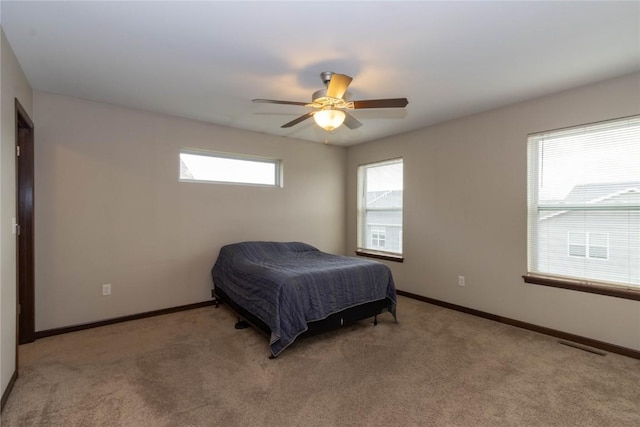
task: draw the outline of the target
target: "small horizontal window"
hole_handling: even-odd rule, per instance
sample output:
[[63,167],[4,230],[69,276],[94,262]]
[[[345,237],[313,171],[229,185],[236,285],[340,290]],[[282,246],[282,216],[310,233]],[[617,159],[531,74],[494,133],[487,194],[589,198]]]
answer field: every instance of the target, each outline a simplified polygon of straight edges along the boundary
[[282,187],[281,174],[281,160],[260,158],[234,154],[188,150],[180,150],[180,181],[194,182],[209,182]]

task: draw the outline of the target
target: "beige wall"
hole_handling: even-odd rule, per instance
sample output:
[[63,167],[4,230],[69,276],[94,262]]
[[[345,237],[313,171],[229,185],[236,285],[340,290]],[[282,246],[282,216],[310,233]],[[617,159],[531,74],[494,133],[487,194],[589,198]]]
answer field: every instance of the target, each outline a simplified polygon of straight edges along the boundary
[[[343,253],[346,241],[344,218],[346,210],[346,148],[270,136],[36,91],[34,95],[36,209],[36,331],[44,330],[209,300],[211,285],[210,270],[222,244],[244,240],[305,241],[329,252]],[[284,188],[178,182],[179,163],[178,150],[182,147],[213,150],[282,159],[284,167]],[[112,296],[102,297],[100,286],[105,283],[112,283]]]
[[[358,164],[401,156],[405,158],[405,263],[391,263],[398,289],[631,348],[640,350],[640,302],[526,284],[520,278],[526,271],[526,134],[534,132],[640,113],[640,74],[633,75],[437,125],[415,132],[346,149],[242,131],[214,125],[39,92],[33,93],[2,33],[2,91],[0,171],[2,179],[2,204],[0,212],[1,260],[0,314],[2,339],[1,384],[4,392],[15,363],[15,242],[11,235],[11,220],[15,216],[14,97],[18,97],[36,125],[36,327],[38,331],[208,300],[211,286],[209,271],[221,245],[238,240],[302,240],[334,253],[353,253],[356,236],[355,177]],[[284,160],[284,189],[229,185],[178,183],[177,153],[180,146],[280,158]],[[101,297],[101,284],[112,283],[112,296]],[[457,287],[457,275],[466,275],[467,287]]]
[[[640,350],[640,302],[522,283],[521,276],[527,272],[527,134],[640,113],[640,74],[620,78],[464,118],[403,135],[348,148],[348,177],[347,252],[356,248],[356,171],[359,164],[402,156],[404,160],[405,185],[404,192],[404,263],[390,263],[398,289],[428,297],[634,349]],[[466,287],[457,286],[458,275],[466,275]]]
[[5,392],[6,388],[15,369],[16,331],[16,240],[13,234],[13,221],[16,216],[15,145],[15,113],[14,100],[17,98],[28,114],[32,117],[32,90],[5,36],[4,32],[0,30],[0,143],[0,243],[0,377],[1,393]]

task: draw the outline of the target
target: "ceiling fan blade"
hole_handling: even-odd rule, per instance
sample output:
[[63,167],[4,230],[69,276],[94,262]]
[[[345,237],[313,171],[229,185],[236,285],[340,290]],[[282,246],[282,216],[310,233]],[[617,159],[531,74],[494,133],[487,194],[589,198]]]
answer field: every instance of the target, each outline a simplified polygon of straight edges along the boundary
[[311,117],[312,117],[315,112],[316,111],[312,111],[297,118],[281,126],[281,128],[288,128],[293,126]]
[[345,115],[345,119],[343,123],[346,126],[350,129],[356,129],[362,126],[362,123],[359,121],[354,117],[345,111],[344,110]]
[[287,105],[299,105],[304,106],[308,105],[308,102],[285,101],[280,100],[262,99],[254,99],[251,101],[259,103],[284,104]]
[[327,87],[326,96],[333,98],[342,99],[349,85],[353,78],[343,74],[332,74],[331,78]]
[[353,109],[378,108],[403,108],[407,106],[408,102],[407,98],[395,98],[393,99],[387,99],[367,100],[353,101]]

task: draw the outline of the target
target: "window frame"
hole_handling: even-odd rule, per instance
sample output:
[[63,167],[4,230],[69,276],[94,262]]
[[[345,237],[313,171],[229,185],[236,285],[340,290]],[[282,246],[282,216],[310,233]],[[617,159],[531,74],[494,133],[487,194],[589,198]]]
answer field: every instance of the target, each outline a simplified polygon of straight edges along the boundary
[[[537,133],[528,135],[528,142],[527,147],[529,171],[527,175],[528,218],[527,235],[527,255],[528,273],[522,276],[525,283],[547,286],[584,292],[640,301],[640,287],[629,284],[608,282],[585,278],[579,278],[552,273],[547,273],[532,271],[532,264],[537,255],[530,253],[537,250],[537,241],[531,243],[537,231],[537,227],[530,222],[532,207],[530,203],[531,198],[536,201],[535,209],[539,209],[541,205],[538,202],[537,186],[531,183],[536,180],[530,178],[531,169],[538,171],[540,159],[537,151],[530,142],[532,137],[541,133],[550,133],[555,131],[550,131]],[[595,257],[590,257],[589,233],[585,233],[585,258],[600,260],[605,262],[610,258],[609,233],[593,233],[596,234],[606,234],[607,244],[606,248],[607,258]],[[600,121],[567,128],[557,129],[561,131],[583,128],[618,120],[638,119],[639,115],[630,116]],[[567,254],[570,255],[570,238],[568,235],[567,246]],[[601,245],[594,245],[598,247],[605,247]]]
[[[569,257],[590,259],[595,260],[601,260],[605,261],[609,259],[609,233],[572,231],[567,231],[567,254]],[[598,235],[603,236],[606,243],[602,245],[592,243],[592,235]],[[592,255],[592,248],[604,248],[606,256],[596,256]],[[571,252],[572,247],[580,247],[584,248],[584,255],[577,255]],[[584,237],[584,244],[572,240],[572,235],[580,235]]]
[[374,248],[384,248],[386,243],[386,227],[378,225],[372,225],[371,230],[371,246]]
[[[242,154],[187,148],[180,148],[178,155],[179,162],[178,167],[178,182],[193,183],[222,184],[231,185],[252,186],[272,188],[283,188],[283,161],[280,159],[269,158]],[[182,178],[180,164],[182,160],[181,156],[182,154],[213,158],[218,159],[236,160],[240,161],[270,164],[274,165],[274,184],[267,184],[255,182],[246,182],[230,180],[214,180]]]
[[[610,235],[609,233],[589,232],[587,235],[587,249],[588,257],[591,259],[603,260],[604,261],[609,260],[609,256],[610,250],[609,252]],[[605,245],[594,244],[592,241],[592,235],[600,235],[604,236],[606,243]],[[599,256],[594,256],[592,253],[594,248],[604,248],[606,251],[606,256],[603,257]]]
[[[569,257],[582,258],[588,258],[588,232],[571,231],[567,231],[567,254]],[[571,248],[578,247],[582,248],[581,254],[576,254]],[[571,236],[580,235],[584,243],[575,241],[581,239],[576,239]]]
[[[379,167],[397,163],[401,163],[403,167],[403,182],[404,180],[404,159],[401,157],[394,158],[362,164],[358,165],[357,172],[357,247],[355,255],[402,263],[404,260],[403,248],[401,245],[401,252],[394,252],[380,248],[367,248],[365,241],[368,237],[366,231],[366,214],[368,210],[364,208],[366,195],[365,190],[364,174],[367,169],[373,167]],[[399,236],[400,246],[403,242],[404,220],[404,193],[403,196],[403,205],[399,208],[388,208],[390,209],[377,208],[377,210],[399,210],[402,215],[402,223]],[[387,240],[387,230],[383,225],[385,237],[385,245]],[[374,227],[380,227],[380,225],[375,225]],[[371,231],[373,234],[373,227]]]

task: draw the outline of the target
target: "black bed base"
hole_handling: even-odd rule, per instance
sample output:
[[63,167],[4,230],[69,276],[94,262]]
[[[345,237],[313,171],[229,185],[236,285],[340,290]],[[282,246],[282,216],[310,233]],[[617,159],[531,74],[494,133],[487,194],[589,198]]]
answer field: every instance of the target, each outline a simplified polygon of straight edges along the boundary
[[[298,337],[320,333],[336,329],[342,326],[351,324],[367,318],[374,317],[374,324],[377,324],[377,315],[381,314],[388,306],[389,302],[386,298],[379,300],[370,302],[355,306],[333,314],[324,319],[307,323],[308,329]],[[260,319],[242,307],[234,301],[222,290],[215,288],[214,293],[217,300],[226,304],[235,312],[239,319],[236,328],[241,330],[244,326],[242,322],[245,322],[252,326],[265,335],[270,339],[271,333],[269,326]]]

